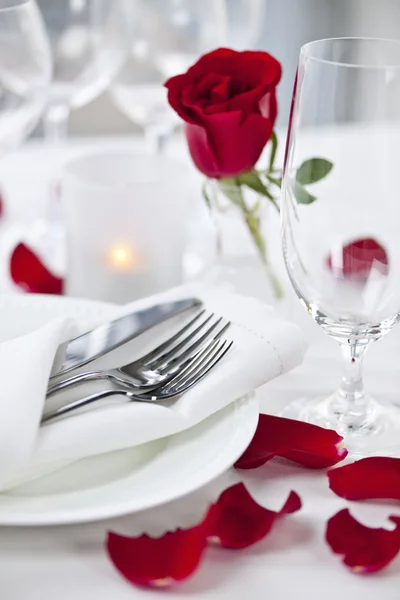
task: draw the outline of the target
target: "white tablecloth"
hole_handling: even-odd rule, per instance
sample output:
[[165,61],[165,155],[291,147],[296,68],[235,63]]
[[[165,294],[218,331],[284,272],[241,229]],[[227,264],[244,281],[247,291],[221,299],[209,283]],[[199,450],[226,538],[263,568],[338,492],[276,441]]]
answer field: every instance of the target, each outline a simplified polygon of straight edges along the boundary
[[[373,576],[356,576],[347,571],[324,542],[325,521],[347,503],[329,492],[325,473],[272,464],[253,471],[239,473],[257,501],[269,508],[278,509],[292,488],[300,494],[304,505],[301,511],[278,523],[271,534],[263,541],[243,552],[209,548],[200,567],[193,577],[168,592],[168,599],[194,598],[205,600],[261,600],[267,598],[273,600],[400,600],[400,558],[380,574]],[[160,598],[163,592],[133,588],[119,574],[108,560],[104,547],[106,532],[111,529],[128,534],[135,525],[136,516],[89,525],[43,528],[0,528],[0,592],[2,600],[111,600],[127,600],[133,598]],[[337,384],[340,376],[339,352],[334,343],[325,336],[293,299],[286,311],[305,328],[310,340],[310,349],[303,365],[280,379],[267,385],[258,392],[262,412],[277,412],[289,401],[305,394],[329,394]],[[40,181],[50,166],[44,160],[40,148],[35,145],[5,159],[2,164],[2,182],[8,194],[10,218],[22,217],[27,221],[39,212],[42,199],[38,191],[46,189]],[[372,346],[366,359],[366,384],[373,395],[400,401],[400,328],[378,344]],[[378,505],[354,503],[350,507],[354,516],[370,526],[388,526],[386,519],[389,514],[398,513],[398,506],[387,504]],[[197,520],[190,508],[196,504],[191,496],[153,511],[141,517],[163,527],[168,520],[168,514],[175,515],[181,511],[186,520]],[[230,485],[229,473],[197,494],[203,501],[214,498],[218,490]],[[68,149],[60,150],[54,161],[89,147],[99,147],[99,140],[72,143]],[[21,189],[27,189],[30,177],[36,177],[40,188],[32,186],[32,198],[24,201]],[[135,144],[131,139],[121,143],[127,148]],[[20,169],[22,163],[30,165],[29,172]]]

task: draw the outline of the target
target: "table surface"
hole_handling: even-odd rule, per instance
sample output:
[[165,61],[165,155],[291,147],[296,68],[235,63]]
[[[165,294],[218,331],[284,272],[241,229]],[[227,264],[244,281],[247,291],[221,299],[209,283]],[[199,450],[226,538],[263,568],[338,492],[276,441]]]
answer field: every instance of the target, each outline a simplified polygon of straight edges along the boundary
[[[325,473],[310,471],[293,466],[272,463],[253,471],[241,472],[240,476],[256,500],[269,508],[278,509],[292,488],[299,493],[303,501],[303,509],[297,514],[279,523],[267,538],[249,549],[235,552],[216,548],[209,549],[197,572],[187,581],[171,589],[167,596],[172,599],[193,598],[198,599],[241,600],[245,597],[254,600],[269,598],[273,600],[334,600],[338,598],[356,600],[400,600],[400,557],[382,573],[372,576],[356,576],[347,571],[325,543],[324,534],[327,519],[348,504],[329,491]],[[132,588],[118,573],[107,558],[104,548],[105,533],[110,529],[130,535],[146,521],[160,531],[184,514],[185,525],[199,519],[198,506],[212,499],[239,474],[228,473],[196,494],[152,511],[96,524],[42,528],[0,528],[0,587],[2,600],[63,600],[70,599],[123,600],[133,598],[157,598],[164,592]],[[278,412],[288,402],[302,395],[327,395],[334,389],[340,376],[339,352],[335,344],[325,336],[291,297],[285,309],[292,319],[301,324],[309,339],[309,350],[303,364],[292,372],[268,384],[258,391],[261,412]],[[4,160],[2,166],[2,184],[7,196],[8,224],[17,218],[27,223],[43,210],[41,191],[45,189],[44,180],[50,169],[39,144],[35,143]],[[372,346],[366,358],[365,373],[366,384],[371,393],[400,403],[400,373],[398,366],[400,331],[395,330],[387,338]],[[351,513],[365,524],[375,527],[388,527],[387,516],[399,512],[395,504],[352,503]],[[99,140],[76,141],[53,155],[53,160],[60,161],[90,147],[99,148]],[[136,144],[134,140],[114,141],[110,142],[126,148]],[[31,192],[28,203],[25,194],[29,188]]]

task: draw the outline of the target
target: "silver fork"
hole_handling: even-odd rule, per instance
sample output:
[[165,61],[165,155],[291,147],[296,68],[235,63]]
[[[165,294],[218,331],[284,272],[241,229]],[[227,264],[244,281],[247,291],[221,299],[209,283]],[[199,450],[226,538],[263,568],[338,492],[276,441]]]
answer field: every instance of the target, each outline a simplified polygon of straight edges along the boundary
[[[47,398],[58,392],[87,381],[100,380],[108,380],[115,384],[126,387],[132,391],[145,392],[168,382],[184,368],[188,365],[212,334],[214,339],[219,339],[231,323],[221,318],[211,322],[215,317],[214,313],[207,315],[204,309],[178,332],[156,348],[141,358],[119,368],[105,371],[88,371],[62,380],[49,386],[47,392]],[[205,318],[194,330],[193,327],[203,315]]]
[[211,342],[205,347],[199,351],[195,359],[170,381],[162,386],[143,394],[138,394],[123,388],[102,391],[69,403],[55,410],[44,415],[41,423],[45,423],[56,418],[105,398],[117,395],[125,395],[130,401],[148,402],[153,403],[175,398],[183,394],[193,387],[211,371],[222,359],[233,345],[233,341],[217,339]]

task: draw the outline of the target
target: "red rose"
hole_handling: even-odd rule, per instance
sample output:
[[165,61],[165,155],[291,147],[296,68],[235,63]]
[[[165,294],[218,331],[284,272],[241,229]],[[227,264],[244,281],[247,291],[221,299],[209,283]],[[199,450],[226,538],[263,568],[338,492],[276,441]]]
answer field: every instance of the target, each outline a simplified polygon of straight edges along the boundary
[[276,87],[281,77],[281,64],[267,52],[253,51],[238,52],[229,49],[221,48],[203,56],[184,74],[169,79],[165,84],[168,89],[168,101],[172,107],[186,123],[186,134],[190,152],[193,160],[199,170],[209,177],[217,178],[233,176],[253,168],[272,133],[277,113]]

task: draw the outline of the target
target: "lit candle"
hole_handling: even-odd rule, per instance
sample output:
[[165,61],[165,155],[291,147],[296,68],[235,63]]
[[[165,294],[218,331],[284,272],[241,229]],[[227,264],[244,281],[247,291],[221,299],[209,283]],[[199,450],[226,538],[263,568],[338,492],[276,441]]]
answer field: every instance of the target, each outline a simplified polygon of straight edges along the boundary
[[153,294],[181,282],[181,267],[186,228],[187,198],[192,192],[189,175],[181,164],[165,157],[111,151],[79,158],[71,162],[66,168],[62,183],[62,193],[65,219],[68,235],[68,269],[66,291],[68,295],[119,303],[128,303],[135,299]]

